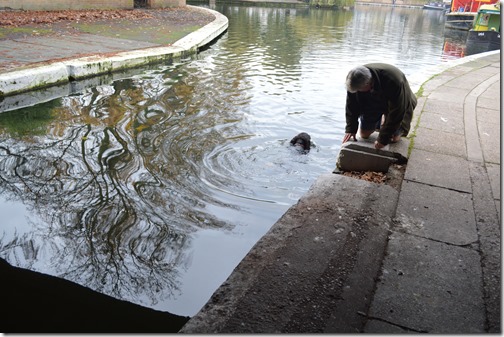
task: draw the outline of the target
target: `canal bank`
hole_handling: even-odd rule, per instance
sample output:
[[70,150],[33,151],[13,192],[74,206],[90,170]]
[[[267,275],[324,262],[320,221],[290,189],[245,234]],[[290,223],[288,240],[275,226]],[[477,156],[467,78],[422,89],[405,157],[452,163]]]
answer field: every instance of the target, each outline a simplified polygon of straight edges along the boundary
[[489,52],[461,60],[424,83],[414,115],[414,129],[408,138],[393,146],[408,148],[408,162],[401,184],[377,184],[330,173],[320,176],[305,195],[289,210],[253,248],[197,315],[180,330],[186,333],[348,333],[359,332],[382,333],[497,333],[501,332],[500,291],[500,208],[500,52]]
[[[209,44],[226,31],[228,26],[228,19],[223,15],[213,10],[192,6],[171,10],[146,10],[152,17],[139,20],[136,27],[131,27],[129,20],[106,19],[101,20],[91,18],[86,27],[86,31],[81,31],[69,24],[50,29],[51,25],[29,25],[22,30],[16,26],[2,26],[2,37],[0,41],[0,97],[14,95],[58,85],[68,86],[68,93],[72,92],[73,83],[101,75],[109,75],[157,63],[172,63],[178,60],[190,57]],[[169,22],[173,22],[173,29],[176,33],[161,30]],[[148,31],[147,36],[131,33],[132,28],[137,32]],[[5,11],[5,15],[15,13],[15,11]],[[113,36],[106,30],[118,32]],[[164,36],[156,34],[159,29]],[[180,16],[184,21],[177,20]]]

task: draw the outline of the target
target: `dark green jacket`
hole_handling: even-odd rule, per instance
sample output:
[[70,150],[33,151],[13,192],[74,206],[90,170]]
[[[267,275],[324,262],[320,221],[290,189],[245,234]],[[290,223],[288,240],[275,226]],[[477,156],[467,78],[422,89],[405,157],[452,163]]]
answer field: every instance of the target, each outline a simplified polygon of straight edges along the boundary
[[[373,91],[381,97],[385,103],[386,107],[384,113],[386,116],[385,122],[381,129],[377,140],[384,145],[389,144],[392,136],[401,126],[404,131],[403,134],[407,135],[409,131],[414,109],[418,103],[415,95],[412,91],[406,78],[403,72],[394,66],[382,63],[373,63],[363,65],[370,69],[373,79]],[[370,94],[358,92],[354,93],[347,92],[346,107],[346,133],[357,133],[359,122],[359,116],[372,108],[367,106],[365,96]]]

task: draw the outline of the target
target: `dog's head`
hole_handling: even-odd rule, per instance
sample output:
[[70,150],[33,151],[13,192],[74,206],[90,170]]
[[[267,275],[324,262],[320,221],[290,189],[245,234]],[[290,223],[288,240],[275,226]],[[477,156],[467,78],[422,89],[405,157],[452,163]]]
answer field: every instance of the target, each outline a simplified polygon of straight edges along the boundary
[[302,150],[306,152],[310,151],[311,143],[311,136],[308,134],[304,132],[297,134],[294,138],[291,139],[290,144],[296,147],[299,147],[301,151]]

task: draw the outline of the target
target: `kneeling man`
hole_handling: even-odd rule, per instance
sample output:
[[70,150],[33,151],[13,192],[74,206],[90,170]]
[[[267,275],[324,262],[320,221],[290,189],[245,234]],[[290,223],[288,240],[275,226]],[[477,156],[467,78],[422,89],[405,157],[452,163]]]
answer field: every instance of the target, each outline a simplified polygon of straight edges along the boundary
[[380,130],[375,146],[377,150],[390,143],[399,141],[402,136],[406,136],[410,130],[410,126],[417,100],[403,72],[394,66],[382,63],[372,63],[356,67],[349,72],[346,79],[347,96],[346,101],[346,120],[345,135],[343,139],[343,144],[353,137],[355,141],[360,119],[360,137],[366,139],[376,130]]

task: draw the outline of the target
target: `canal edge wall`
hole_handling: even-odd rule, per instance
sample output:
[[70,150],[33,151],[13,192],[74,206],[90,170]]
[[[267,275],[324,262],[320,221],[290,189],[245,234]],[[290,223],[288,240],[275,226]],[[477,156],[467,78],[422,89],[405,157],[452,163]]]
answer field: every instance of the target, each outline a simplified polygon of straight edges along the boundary
[[196,31],[191,33],[169,46],[162,46],[129,51],[83,57],[63,61],[51,62],[47,64],[10,71],[0,74],[0,97],[5,97],[58,85],[77,81],[101,75],[109,74],[153,64],[165,62],[172,62],[177,59],[181,59],[196,54],[199,50],[212,42],[227,30],[229,24],[227,17],[214,10],[187,5],[189,7],[193,7],[210,12],[215,16],[215,20]]

